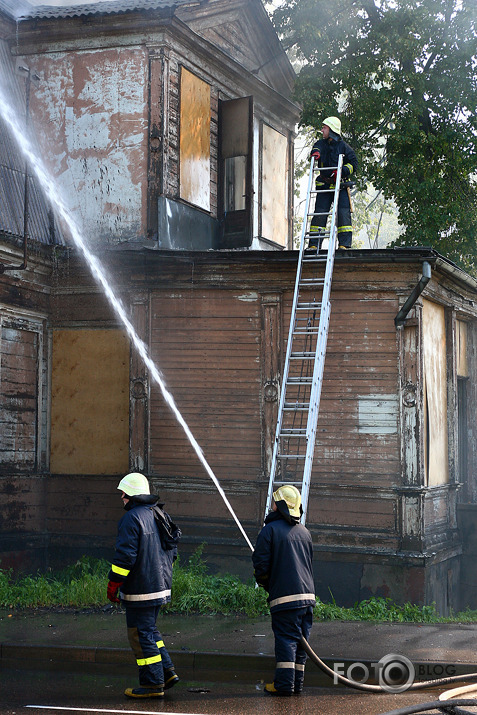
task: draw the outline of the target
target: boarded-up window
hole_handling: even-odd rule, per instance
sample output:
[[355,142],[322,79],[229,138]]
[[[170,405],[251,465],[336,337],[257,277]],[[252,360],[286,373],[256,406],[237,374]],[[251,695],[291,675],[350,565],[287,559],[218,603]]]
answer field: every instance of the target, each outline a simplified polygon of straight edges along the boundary
[[51,423],[51,445],[50,468],[52,473],[77,474],[116,474],[128,470],[129,416],[129,346],[127,338],[121,330],[55,330],[53,334]]
[[210,121],[211,117],[210,100],[210,86],[182,67],[181,78],[180,121],[180,197],[194,205],[206,210],[210,210]]
[[427,300],[423,300],[423,337],[424,359],[424,373],[426,424],[425,454],[428,485],[433,486],[448,483],[448,440],[447,417],[447,380],[446,357],[445,316],[444,308]]
[[35,470],[37,466],[37,448],[39,385],[39,333],[6,323],[1,326],[0,355],[0,463],[3,471],[6,469],[16,471]]
[[457,375],[460,377],[468,377],[469,373],[468,371],[467,352],[467,324],[462,321],[456,321],[456,363]]
[[263,129],[262,162],[262,226],[261,230],[262,236],[286,247],[288,236],[288,210],[287,191],[288,183],[287,138],[272,128],[264,124]]

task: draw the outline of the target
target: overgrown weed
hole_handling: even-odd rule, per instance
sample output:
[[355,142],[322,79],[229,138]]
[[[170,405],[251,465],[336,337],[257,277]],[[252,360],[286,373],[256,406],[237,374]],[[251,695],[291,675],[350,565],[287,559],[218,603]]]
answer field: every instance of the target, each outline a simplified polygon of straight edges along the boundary
[[[17,609],[70,607],[79,608],[97,608],[107,606],[106,585],[110,564],[105,560],[85,556],[60,572],[50,572],[14,577],[12,570],[0,570],[0,608]],[[172,602],[163,608],[168,613],[216,615],[238,615],[253,617],[268,615],[269,611],[264,590],[256,587],[252,579],[245,583],[232,574],[212,575],[208,573],[202,544],[191,557],[185,566],[177,559],[173,571]],[[317,600],[314,617],[318,620],[339,620],[354,621],[436,623],[468,623],[477,622],[477,611],[468,610],[446,618],[439,616],[435,605],[418,606],[410,603],[398,605],[388,598],[372,598],[359,602],[348,608],[337,605],[331,593],[331,602],[327,603]]]

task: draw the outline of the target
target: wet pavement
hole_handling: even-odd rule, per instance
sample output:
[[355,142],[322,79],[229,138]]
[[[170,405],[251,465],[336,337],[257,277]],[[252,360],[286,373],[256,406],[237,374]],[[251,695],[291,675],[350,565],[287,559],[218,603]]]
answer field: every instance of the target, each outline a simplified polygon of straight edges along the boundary
[[392,710],[437,699],[439,691],[434,690],[424,693],[404,693],[400,695],[382,694],[368,694],[340,688],[306,688],[302,696],[290,698],[272,698],[262,693],[262,683],[227,683],[182,681],[160,700],[138,701],[125,698],[122,693],[124,688],[133,684],[136,669],[131,667],[129,673],[87,673],[72,671],[29,670],[25,668],[3,668],[0,683],[0,715],[54,715],[60,713],[117,713],[121,715],[165,715],[169,713],[177,715],[291,715],[382,715]]
[[[127,641],[124,612],[112,608],[103,612],[81,611],[0,611],[0,715],[57,712],[62,709],[81,708],[87,712],[162,712],[213,715],[221,713],[305,713],[377,715],[399,707],[433,700],[450,686],[418,692],[368,694],[337,686],[311,662],[307,663],[305,695],[288,699],[269,698],[262,693],[264,682],[271,679],[274,667],[273,640],[269,617],[177,616],[161,615],[158,624],[182,681],[160,701],[131,701],[123,697],[123,689],[136,683],[136,668]],[[409,659],[417,680],[477,671],[477,625],[445,625],[400,624],[331,621],[314,623],[309,643],[331,668],[347,675],[361,666],[376,676],[375,663],[392,654]]]

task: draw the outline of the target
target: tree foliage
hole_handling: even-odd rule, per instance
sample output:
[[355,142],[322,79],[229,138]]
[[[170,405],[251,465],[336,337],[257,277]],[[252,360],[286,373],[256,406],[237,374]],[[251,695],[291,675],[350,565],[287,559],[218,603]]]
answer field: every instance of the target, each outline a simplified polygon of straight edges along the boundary
[[274,11],[274,22],[286,45],[294,49],[301,64],[296,86],[296,98],[302,106],[302,125],[320,129],[323,117],[339,114],[343,124],[343,135],[357,152],[361,162],[360,177],[363,182],[369,182],[388,199],[393,199],[398,209],[400,223],[406,228],[397,241],[407,245],[430,245],[469,271],[477,272],[477,4],[474,0],[305,0],[289,0]]

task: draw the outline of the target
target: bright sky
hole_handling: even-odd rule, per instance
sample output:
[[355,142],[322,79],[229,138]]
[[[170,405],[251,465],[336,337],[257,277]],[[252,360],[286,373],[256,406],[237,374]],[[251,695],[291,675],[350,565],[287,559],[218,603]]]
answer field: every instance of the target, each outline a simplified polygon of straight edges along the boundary
[[[62,6],[72,6],[80,4],[93,4],[99,2],[111,2],[115,0],[24,0],[25,5],[37,6],[41,5]],[[272,10],[281,4],[282,4],[283,0],[265,0],[265,6],[271,6]],[[5,0],[7,4],[12,10],[17,9],[19,3],[18,0]]]

